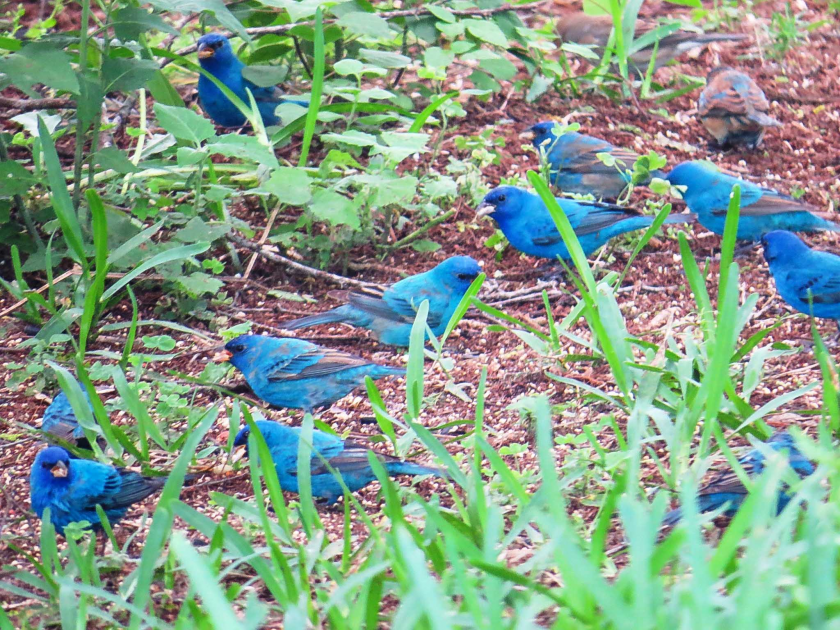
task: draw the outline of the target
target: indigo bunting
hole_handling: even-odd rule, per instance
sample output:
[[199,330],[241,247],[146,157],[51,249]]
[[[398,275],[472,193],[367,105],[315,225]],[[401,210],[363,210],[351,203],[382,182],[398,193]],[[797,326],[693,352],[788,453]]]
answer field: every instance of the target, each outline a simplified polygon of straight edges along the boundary
[[[558,138],[553,131],[556,123],[549,121],[533,125],[528,131],[533,134],[532,144],[537,151],[545,154],[551,173],[553,183],[564,192],[583,194],[591,194],[600,199],[616,199],[632,180],[626,169],[632,169],[639,155],[632,151],[615,147],[607,141],[591,136],[574,132],[565,133]],[[624,165],[609,166],[599,159],[598,153],[607,153]],[[651,181],[649,177],[637,183],[645,184]],[[660,171],[654,171],[651,176],[661,176]]]
[[[702,513],[714,511],[728,503],[729,505],[724,514],[730,517],[734,516],[747,497],[747,490],[733,470],[727,470],[717,474],[697,491],[698,511]],[[787,452],[789,466],[802,478],[814,473],[814,465],[796,448],[792,436],[785,430],[776,432],[768,441],[767,445],[777,452]],[[740,464],[749,477],[760,475],[764,469],[765,456],[757,449],[752,449],[743,457],[738,460]],[[663,525],[668,526],[676,524],[682,517],[682,510],[678,508],[669,512],[663,519]],[[781,512],[791,499],[790,495],[780,490],[776,508],[777,514]]]
[[[511,186],[501,186],[488,193],[477,210],[477,216],[491,216],[513,247],[523,253],[533,256],[555,260],[559,257],[565,260],[571,260],[569,252],[547,208],[539,196],[525,190]],[[585,255],[588,256],[615,236],[650,226],[655,217],[638,214],[634,209],[604,203],[576,201],[558,197],[557,202],[568,218],[577,236]],[[666,218],[667,223],[684,223],[686,218],[675,216]]]
[[840,256],[827,252],[812,250],[795,235],[786,231],[773,231],[764,235],[761,240],[764,250],[764,256],[779,293],[784,300],[797,311],[818,317],[833,319],[840,325]]
[[[61,391],[56,396],[43,415],[41,430],[68,442],[72,440],[82,447],[90,448],[90,445],[65,393]],[[82,386],[82,392],[92,414],[94,410],[86,390]]]
[[[557,27],[557,33],[563,41],[586,45],[593,45],[597,53],[602,56],[613,29],[613,18],[609,15],[590,15],[579,12],[560,17]],[[700,33],[686,31],[677,31],[659,39],[654,69],[658,69],[688,50],[719,41],[739,41],[747,38],[744,34]],[[646,72],[654,52],[654,41],[630,55],[629,70],[635,74],[643,76]],[[634,42],[660,26],[657,22],[636,20]]]
[[[268,126],[280,124],[280,118],[274,113],[280,102],[288,102],[302,106],[309,106],[306,101],[286,98],[278,87],[260,87],[243,77],[242,72],[246,65],[236,57],[228,39],[223,35],[216,33],[209,33],[198,39],[198,55],[200,66],[226,86],[247,105],[251,102],[245,88],[250,90],[253,95],[264,124]],[[248,121],[244,115],[212,81],[202,74],[199,78],[198,91],[201,106],[205,113],[217,124],[224,127],[241,127]]]
[[385,376],[406,374],[403,368],[382,366],[362,358],[338,350],[322,347],[304,340],[256,335],[243,335],[228,342],[220,358],[230,361],[244,376],[250,387],[259,398],[276,407],[300,409],[310,412],[315,408],[326,407],[346,396],[364,383],[366,375],[375,380]]
[[411,329],[417,309],[424,300],[429,300],[428,325],[437,337],[443,333],[459,302],[471,284],[480,273],[481,268],[473,258],[466,256],[456,256],[447,259],[429,271],[406,278],[392,285],[383,291],[350,293],[347,304],[323,313],[294,320],[283,325],[285,329],[292,330],[325,323],[341,322],[371,330],[378,341],[385,344],[408,347]]
[[697,108],[702,123],[721,147],[741,145],[754,149],[762,143],[766,126],[781,126],[780,122],[768,115],[769,104],[763,91],[748,75],[728,67],[717,67],[707,75],[707,84],[700,96]]
[[71,522],[88,521],[95,530],[101,528],[101,522],[96,510],[96,504],[101,506],[112,525],[122,519],[131,505],[141,501],[163,487],[167,477],[146,477],[134,472],[93,461],[74,458],[62,447],[52,446],[39,452],[31,468],[30,479],[31,505],[38,517],[43,518],[44,510],[49,507],[51,512],[51,520],[57,532],[63,535],[65,527]]
[[740,211],[737,233],[738,240],[758,241],[763,234],[775,230],[806,232],[822,230],[839,231],[840,227],[818,215],[813,206],[773,190],[756,185],[719,171],[712,165],[696,161],[679,163],[665,178],[673,185],[687,187],[681,194],[689,209],[696,214],[700,225],[719,235],[723,234],[732,187],[739,185],[741,190]]
[[[310,462],[311,490],[313,496],[326,500],[327,504],[334,504],[343,494],[342,486],[324,463],[324,459],[339,474],[350,491],[355,492],[377,479],[368,461],[369,448],[314,429],[312,438]],[[270,451],[282,490],[298,493],[298,450],[301,429],[289,427],[275,422],[261,420],[255,422]],[[401,460],[392,456],[376,453],[378,459],[390,475],[426,475],[445,476],[444,472],[439,469]],[[239,431],[234,442],[234,446],[247,445],[251,427],[246,426]]]

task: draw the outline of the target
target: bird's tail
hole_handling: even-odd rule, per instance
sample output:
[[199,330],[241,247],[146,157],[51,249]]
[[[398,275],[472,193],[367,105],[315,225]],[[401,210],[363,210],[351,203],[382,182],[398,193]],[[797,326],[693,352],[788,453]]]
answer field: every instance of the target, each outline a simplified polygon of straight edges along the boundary
[[394,461],[388,463],[387,468],[390,474],[395,475],[432,475],[438,477],[445,478],[449,477],[445,470],[435,467],[422,465],[409,461]]
[[322,324],[340,322],[344,321],[343,313],[340,312],[340,309],[332,309],[332,310],[317,314],[296,319],[281,325],[282,328],[288,330],[294,330]]
[[384,366],[377,365],[375,370],[370,374],[371,378],[376,379],[381,378],[387,376],[402,376],[406,374],[406,370],[403,368]]
[[782,123],[770,116],[762,112],[753,112],[748,116],[751,121],[756,123],[765,127],[781,127]]
[[305,99],[294,99],[283,96],[281,98],[281,102],[294,104],[303,107],[309,107],[309,101]]
[[681,224],[692,223],[696,221],[696,216],[692,213],[682,213],[680,214],[674,214],[670,215],[665,219],[664,224]]
[[662,524],[663,527],[669,527],[674,525],[680,521],[682,517],[681,508],[677,508],[668,512],[663,519]]
[[727,33],[705,33],[692,36],[691,40],[697,44],[704,44],[719,41],[742,41],[749,38],[748,36],[743,34]]

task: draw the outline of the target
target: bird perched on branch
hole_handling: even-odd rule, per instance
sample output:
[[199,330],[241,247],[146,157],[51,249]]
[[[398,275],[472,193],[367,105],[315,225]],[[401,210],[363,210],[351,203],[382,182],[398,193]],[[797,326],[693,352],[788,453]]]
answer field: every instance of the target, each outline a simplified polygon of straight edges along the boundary
[[[204,70],[215,77],[248,106],[250,101],[246,88],[252,93],[264,124],[268,126],[280,124],[280,119],[275,112],[278,105],[283,101],[306,107],[308,103],[303,100],[286,98],[278,87],[259,87],[244,77],[242,72],[246,65],[237,58],[226,36],[216,33],[210,33],[199,38],[197,51],[200,65]],[[224,127],[240,127],[246,124],[247,118],[209,78],[202,74],[199,78],[198,91],[201,106],[205,113],[217,124]]]
[[[723,515],[733,517],[746,499],[749,492],[733,470],[727,470],[717,474],[699,489],[697,495],[699,513],[714,511],[729,504]],[[790,467],[802,478],[814,473],[814,465],[796,447],[793,439],[787,430],[777,432],[767,441],[767,445],[777,452],[786,453]],[[751,450],[738,461],[749,477],[759,476],[765,468],[765,456],[758,448]],[[663,525],[668,526],[676,524],[682,517],[682,510],[678,508],[669,512],[663,519]],[[779,494],[776,509],[778,515],[790,501],[791,496],[783,490]]]
[[[558,137],[553,133],[556,125],[552,120],[533,125],[523,136],[532,136],[532,144],[537,151],[543,153],[549,165],[553,183],[564,192],[583,194],[591,194],[600,199],[616,199],[631,182],[630,172],[640,155],[632,151],[615,147],[605,140],[576,132],[567,132]],[[606,153],[622,164],[608,165],[597,156],[602,153]],[[653,176],[663,176],[659,171],[655,171],[635,184],[647,184]]]
[[778,292],[789,305],[800,312],[817,317],[833,319],[838,322],[838,330],[840,330],[840,256],[827,252],[812,250],[793,233],[785,231],[773,231],[764,235],[761,240],[764,250],[764,255]]
[[357,356],[333,349],[322,347],[304,340],[256,335],[243,335],[227,343],[224,351],[217,355],[216,360],[227,360],[243,374],[250,387],[259,398],[276,407],[298,409],[310,412],[315,409],[329,406],[364,384],[366,375],[375,380],[387,376],[405,375],[405,369],[382,366]]
[[[563,41],[594,46],[598,54],[602,56],[607,45],[613,28],[613,18],[609,15],[590,15],[580,12],[560,17],[557,26],[557,33]],[[701,33],[679,30],[660,38],[656,52],[654,71],[691,49],[722,41],[740,41],[746,39],[746,35],[718,33]],[[629,70],[642,77],[646,72],[653,54],[656,40],[652,32],[663,25],[650,21],[636,20],[634,40],[637,42],[647,35],[651,35],[651,41],[629,56]]]
[[294,320],[283,325],[284,329],[292,330],[327,323],[340,322],[371,330],[381,343],[399,346],[408,346],[411,329],[418,308],[425,299],[429,301],[427,323],[436,337],[442,335],[450,319],[468,288],[482,271],[477,261],[467,256],[456,256],[447,259],[430,270],[404,279],[381,291],[350,292],[347,304],[323,313]]
[[[73,441],[84,448],[91,448],[89,443],[73,409],[64,391],[60,391],[55,397],[43,415],[41,430],[68,442]],[[94,410],[86,390],[82,387],[82,394],[92,414]]]
[[665,178],[674,186],[685,186],[682,196],[689,209],[696,214],[700,225],[719,235],[723,234],[732,191],[735,184],[741,188],[740,213],[737,232],[737,239],[757,242],[763,234],[775,230],[785,230],[799,232],[811,232],[823,230],[838,231],[840,226],[820,216],[813,206],[771,189],[765,188],[722,172],[709,163],[695,161],[678,164]]
[[[328,504],[334,504],[343,494],[343,490],[333,471],[339,475],[350,492],[355,492],[377,479],[367,457],[372,451],[361,445],[314,429],[312,437],[310,460],[311,490],[313,496],[326,500]],[[267,421],[255,421],[256,425],[266,442],[272,458],[281,488],[285,491],[299,493],[298,476],[299,446],[301,429]],[[421,465],[376,452],[375,457],[380,461],[390,476],[403,475],[423,475],[446,476],[441,469]],[[251,429],[247,426],[240,430],[235,439],[234,446],[247,446]]]
[[31,468],[30,479],[30,494],[32,507],[39,519],[43,519],[44,511],[49,507],[51,520],[57,532],[63,535],[66,527],[73,522],[87,521],[93,529],[101,529],[102,525],[95,505],[101,506],[112,525],[124,517],[130,506],[143,500],[164,486],[167,477],[146,477],[134,472],[93,461],[74,458],[62,447],[52,446],[39,452]]
[[[546,206],[539,196],[528,191],[511,186],[501,186],[488,193],[477,210],[477,216],[491,216],[513,247],[523,253],[541,258],[571,260],[570,254]],[[588,256],[616,236],[651,226],[654,216],[641,215],[633,209],[606,203],[575,201],[558,197],[557,202],[569,220],[582,247],[584,254]],[[666,223],[683,223],[687,218],[675,216],[666,218]]]
[[714,68],[707,76],[707,85],[700,95],[698,103],[698,114],[702,123],[721,147],[743,145],[753,150],[762,143],[766,127],[779,127],[782,123],[767,114],[769,106],[766,96],[759,86],[746,74],[728,67]]

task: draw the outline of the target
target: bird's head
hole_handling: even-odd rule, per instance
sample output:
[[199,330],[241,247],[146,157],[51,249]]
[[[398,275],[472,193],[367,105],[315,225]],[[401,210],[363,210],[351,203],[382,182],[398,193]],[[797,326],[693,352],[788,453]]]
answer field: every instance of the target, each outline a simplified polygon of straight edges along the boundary
[[671,170],[665,178],[673,186],[684,186],[685,190],[682,194],[683,198],[685,199],[695,193],[703,192],[709,188],[720,178],[721,174],[713,164],[709,162],[699,161],[689,161],[680,163]]
[[235,438],[233,445],[235,447],[245,446],[245,451],[247,457],[248,454],[248,439],[251,431],[250,427],[246,425],[240,429]]
[[522,208],[523,204],[530,194],[525,190],[512,186],[501,186],[491,191],[486,195],[476,211],[476,217],[491,216],[496,222],[515,216]]
[[546,152],[550,151],[553,144],[557,139],[555,131],[559,125],[553,121],[544,121],[531,126],[528,130],[521,135],[521,137],[530,139],[534,147],[538,150],[541,148]]
[[[291,442],[295,437],[296,430],[280,423],[264,420],[256,420],[255,424],[259,430],[269,448],[281,444]],[[251,431],[251,426],[244,426],[237,434],[234,440],[234,448],[244,446],[246,450],[246,456],[249,455],[248,450],[248,441]]]
[[37,456],[33,468],[36,468],[39,475],[49,480],[64,480],[69,476],[70,470],[70,455],[66,450],[60,447],[54,446],[42,450]]
[[762,236],[761,241],[764,252],[764,257],[768,264],[776,262],[785,263],[794,261],[801,258],[804,253],[810,248],[797,236],[791,232],[780,230],[776,231],[772,231]]
[[447,286],[457,288],[465,291],[481,272],[481,268],[478,262],[471,257],[467,256],[452,256],[435,267],[433,275]]
[[223,63],[228,60],[235,58],[231,45],[227,37],[218,33],[209,33],[198,39],[197,46],[197,52],[199,61],[202,65],[206,62],[212,59],[219,63]]

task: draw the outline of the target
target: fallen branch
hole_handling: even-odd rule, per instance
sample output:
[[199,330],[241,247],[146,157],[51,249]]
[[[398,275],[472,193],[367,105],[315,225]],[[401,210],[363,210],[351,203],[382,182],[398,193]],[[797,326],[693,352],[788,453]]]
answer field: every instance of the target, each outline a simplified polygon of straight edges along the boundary
[[76,105],[75,101],[65,98],[24,99],[17,99],[4,97],[0,97],[0,107],[7,110],[17,110],[21,112],[25,112],[46,109],[75,109]]
[[369,283],[348,278],[313,268],[268,250],[253,242],[241,237],[234,235],[228,235],[227,237],[232,243],[249,250],[253,251],[269,260],[283,265],[289,268],[309,276],[323,279],[339,285],[343,287],[348,286],[362,289],[373,288],[379,286],[374,283]]
[[[449,12],[458,17],[490,17],[500,13],[511,12],[532,12],[545,4],[547,0],[518,5],[505,4],[499,7],[484,9],[477,8],[458,10],[449,9]],[[271,34],[283,34],[299,26],[314,26],[314,21],[308,21],[260,27],[246,28],[245,32],[249,35],[256,36]],[[389,19],[404,17],[419,17],[433,14],[430,10],[423,8],[378,12],[369,15]],[[194,44],[176,51],[176,55],[183,56],[194,53],[198,46]],[[229,38],[239,38],[238,33],[228,31],[221,34]],[[174,59],[166,58],[161,63],[161,68],[171,63]],[[336,22],[336,20],[324,20],[323,25],[327,26]]]

